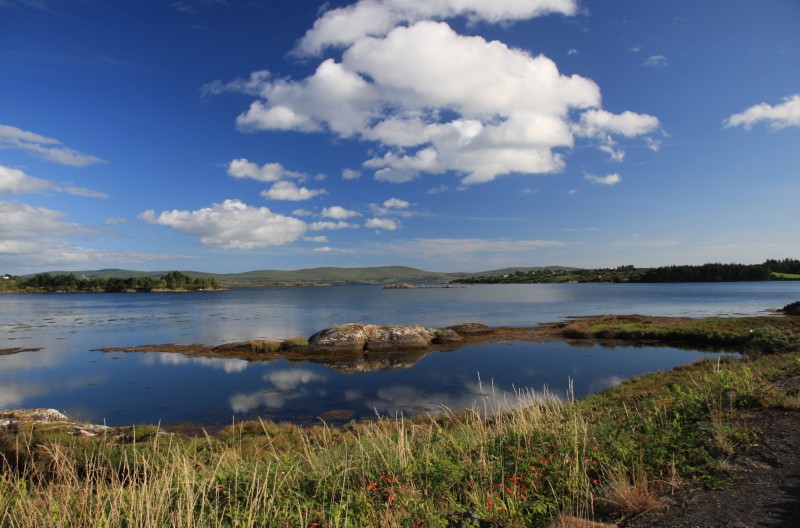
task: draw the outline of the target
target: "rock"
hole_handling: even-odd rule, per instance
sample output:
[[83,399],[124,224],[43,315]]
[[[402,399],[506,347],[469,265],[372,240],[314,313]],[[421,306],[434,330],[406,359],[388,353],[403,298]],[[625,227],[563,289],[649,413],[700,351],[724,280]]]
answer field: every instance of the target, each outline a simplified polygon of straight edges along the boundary
[[95,424],[86,424],[74,422],[64,414],[54,409],[36,408],[38,409],[20,409],[16,410],[0,411],[0,428],[17,428],[22,424],[60,424],[73,429],[73,434],[87,436],[93,436],[110,430],[111,428],[107,426]]
[[492,333],[492,329],[484,324],[479,322],[467,322],[447,327],[447,328],[462,336],[480,335]]
[[375,325],[356,323],[349,323],[340,325],[334,325],[312,335],[308,341],[310,346],[318,349],[348,351],[363,351],[370,335],[379,327]]
[[788,315],[792,315],[799,316],[800,314],[800,301],[799,301],[788,304],[782,310],[782,312]]
[[397,283],[393,284],[389,284],[384,286],[384,289],[413,289],[414,287],[413,285],[405,283]]
[[434,337],[433,331],[420,325],[410,325],[406,326],[381,326],[374,330],[367,339],[366,346],[367,351],[378,351],[404,349],[412,349],[425,348],[429,347]]
[[436,330],[434,340],[433,338],[433,343],[437,344],[452,343],[456,342],[463,341],[463,337],[451,328],[446,328],[444,329]]

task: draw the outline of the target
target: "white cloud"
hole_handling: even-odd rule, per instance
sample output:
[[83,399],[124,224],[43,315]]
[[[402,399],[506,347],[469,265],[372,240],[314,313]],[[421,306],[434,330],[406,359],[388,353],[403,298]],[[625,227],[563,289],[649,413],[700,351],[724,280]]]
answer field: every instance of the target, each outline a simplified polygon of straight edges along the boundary
[[643,66],[650,67],[664,67],[668,66],[668,62],[667,58],[663,55],[652,55],[643,62]]
[[350,223],[343,221],[334,222],[330,221],[321,221],[310,224],[309,229],[313,231],[329,230],[350,229],[354,229],[360,227],[356,224]]
[[323,217],[332,218],[336,220],[343,220],[359,216],[361,214],[355,211],[348,210],[340,206],[333,206],[331,207],[327,207],[323,209],[322,214]]
[[314,236],[312,237],[304,237],[304,240],[310,242],[320,243],[324,243],[328,242],[328,237],[326,236]]
[[5,195],[42,192],[52,188],[53,184],[52,182],[33,177],[20,170],[0,165],[0,195]]
[[35,193],[40,193],[48,191],[61,192],[78,196],[105,199],[109,197],[107,194],[83,188],[70,185],[56,185],[53,181],[41,179],[31,176],[20,170],[0,165],[0,195],[5,195]]
[[640,136],[656,131],[660,127],[658,117],[626,111],[620,114],[614,114],[601,109],[592,109],[582,113],[579,125],[579,134],[594,137],[609,134],[618,134],[628,138]]
[[288,181],[278,181],[267,190],[261,192],[261,196],[273,200],[298,201],[307,200],[319,195],[327,193],[324,189],[318,189],[314,190],[303,187],[298,187],[295,183]]
[[599,150],[608,154],[611,161],[620,162],[624,161],[625,155],[625,151],[616,149],[610,144],[598,146]]
[[342,171],[342,179],[348,181],[356,180],[361,178],[362,174],[360,171],[352,169],[347,168]]
[[18,149],[32,153],[43,159],[60,164],[76,167],[82,167],[105,162],[101,158],[91,155],[81,153],[63,146],[58,140],[20,129],[12,126],[0,124],[0,149]]
[[256,164],[244,158],[231,161],[227,171],[228,175],[237,178],[248,178],[263,182],[275,182],[285,178],[301,178],[305,176],[303,173],[291,171],[286,169],[279,163],[267,163],[260,167]]
[[404,209],[410,207],[410,202],[401,199],[395,198],[391,198],[384,201],[383,206],[386,208],[391,208]]
[[571,15],[577,11],[577,2],[573,0],[494,0],[490,2],[483,0],[431,0],[419,1],[397,0],[360,0],[354,4],[325,12],[299,42],[297,48],[298,53],[308,55],[318,55],[325,47],[336,46],[346,47],[367,36],[382,36],[395,27],[402,24],[410,24],[426,18],[443,19],[461,16],[465,16],[471,19],[495,23],[514,20],[528,19],[552,13]]
[[297,209],[293,211],[292,210],[292,215],[295,216],[299,217],[306,216],[313,216],[314,214],[313,212],[308,210],[302,209]]
[[113,226],[122,224],[127,222],[127,219],[120,217],[110,217],[105,220],[104,224],[109,226]]
[[365,223],[365,227],[391,231],[396,230],[399,226],[399,222],[393,219],[383,218],[371,218]]
[[238,200],[227,200],[222,203],[194,211],[164,211],[157,215],[152,209],[139,214],[140,219],[149,223],[167,226],[185,234],[199,237],[200,242],[207,246],[226,249],[253,249],[285,244],[297,240],[304,234],[308,227],[305,222],[298,219],[277,214],[264,207],[251,207]]
[[0,267],[10,272],[13,267],[24,273],[56,266],[62,268],[70,266],[106,266],[113,264],[167,260],[182,257],[174,254],[153,254],[104,251],[76,246],[64,240],[65,237],[77,236],[86,237],[100,232],[89,227],[66,221],[66,214],[62,212],[12,201],[0,202]]
[[622,181],[621,175],[615,173],[604,176],[599,176],[592,174],[586,173],[584,178],[594,184],[599,185],[614,186]]
[[774,129],[779,129],[791,126],[800,126],[800,93],[784,98],[782,103],[773,106],[766,103],[761,103],[751,107],[740,113],[733,115],[724,121],[726,127],[743,126],[746,130],[750,130],[757,123],[764,122]]
[[[456,16],[491,22],[525,19],[553,12],[574,15],[578,3],[572,0],[425,0],[362,0],[354,4],[325,12],[297,45],[299,52],[311,57],[329,47],[341,48],[341,57],[323,59],[312,75],[300,80],[273,77],[264,72],[256,72],[248,79],[225,84],[212,82],[209,92],[236,91],[258,96],[236,121],[241,131],[288,130],[307,133],[323,132],[376,144],[363,166],[372,170],[375,180],[399,183],[412,181],[424,174],[441,174],[451,171],[461,175],[463,185],[489,182],[502,175],[554,173],[564,169],[565,161],[560,149],[572,149],[577,137],[603,138],[614,134],[630,138],[648,134],[658,129],[658,118],[628,111],[616,115],[601,109],[600,89],[592,80],[576,75],[562,75],[553,60],[477,36],[461,36],[442,20]],[[361,173],[347,168],[342,173],[343,179],[356,179]],[[584,111],[578,124],[574,121],[577,111]],[[612,157],[622,158],[622,151],[613,150]]]

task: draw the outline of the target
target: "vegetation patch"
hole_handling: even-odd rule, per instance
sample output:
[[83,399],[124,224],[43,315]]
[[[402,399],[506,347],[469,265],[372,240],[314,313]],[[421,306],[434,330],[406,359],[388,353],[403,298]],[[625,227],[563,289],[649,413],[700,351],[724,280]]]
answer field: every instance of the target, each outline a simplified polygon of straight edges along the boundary
[[520,391],[515,401],[485,410],[360,422],[337,428],[320,425],[306,428],[260,421],[235,424],[214,435],[186,436],[151,426],[113,429],[94,437],[76,436],[55,424],[21,426],[14,430],[0,430],[0,525],[7,526],[342,526],[597,526],[599,522],[617,522],[661,506],[660,497],[684,486],[723,486],[721,464],[734,452],[751,449],[757,442],[756,432],[741,426],[741,413],[764,408],[797,408],[797,380],[800,376],[797,327],[778,317],[732,321],[638,320],[613,319],[572,321],[588,325],[586,334],[663,335],[672,323],[674,335],[704,335],[713,330],[722,342],[746,342],[755,352],[740,360],[705,361],[663,373],[650,373],[580,401],[559,401],[547,395]]

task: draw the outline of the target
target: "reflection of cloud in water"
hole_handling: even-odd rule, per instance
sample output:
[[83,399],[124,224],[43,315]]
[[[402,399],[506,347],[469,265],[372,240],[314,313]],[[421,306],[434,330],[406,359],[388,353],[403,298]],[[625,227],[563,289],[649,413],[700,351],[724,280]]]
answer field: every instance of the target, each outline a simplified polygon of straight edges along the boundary
[[300,385],[307,384],[313,381],[324,381],[326,377],[316,373],[308,369],[283,369],[263,374],[263,379],[273,384],[277,389],[285,391],[293,390]]
[[438,412],[446,409],[457,411],[473,409],[483,414],[489,415],[514,408],[548,400],[559,400],[557,396],[547,392],[537,393],[531,390],[507,391],[492,387],[488,388],[477,383],[467,383],[462,392],[454,394],[439,392],[429,392],[416,387],[398,385],[378,390],[375,399],[366,401],[364,406],[383,414]]
[[38,351],[22,352],[0,356],[0,372],[5,374],[12,370],[28,369],[32,368],[47,367],[59,365],[64,362],[65,353],[51,350],[42,350]]
[[[325,376],[315,373],[308,369],[283,369],[265,373],[263,379],[276,387],[270,391],[262,391],[248,394],[240,393],[233,396],[229,400],[232,410],[237,413],[247,413],[262,406],[271,409],[280,409],[289,401],[309,397],[312,393],[304,386],[310,383],[324,380]],[[321,396],[324,391],[318,391],[315,396]],[[295,391],[300,386],[301,390]]]
[[59,382],[45,384],[39,383],[10,383],[6,382],[0,383],[0,407],[5,409],[16,408],[20,406],[25,407],[25,400],[34,397],[38,397],[61,391],[70,391],[82,388],[90,384],[94,384],[99,385],[107,380],[106,374],[95,374],[72,379],[66,379]]
[[611,375],[603,377],[594,380],[590,385],[588,391],[589,393],[593,393],[601,391],[601,390],[620,385],[624,379],[624,378],[618,375]]
[[[246,360],[231,358],[218,358],[190,357],[176,353],[158,353],[158,359],[161,364],[174,366],[189,365],[199,365],[221,370],[229,374],[242,372],[248,368],[249,364]],[[153,365],[153,359],[146,354],[143,360],[144,364]]]

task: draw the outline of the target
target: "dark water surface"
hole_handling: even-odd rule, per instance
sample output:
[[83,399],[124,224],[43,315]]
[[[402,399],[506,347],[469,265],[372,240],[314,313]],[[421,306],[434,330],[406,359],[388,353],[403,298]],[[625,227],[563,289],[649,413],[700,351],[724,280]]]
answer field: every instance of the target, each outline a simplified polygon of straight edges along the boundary
[[277,420],[314,421],[319,415],[331,422],[367,416],[482,406],[515,399],[514,390],[549,388],[554,394],[563,396],[571,379],[578,397],[638,374],[689,363],[709,354],[667,348],[599,347],[576,348],[562,343],[500,343],[466,347],[454,352],[430,354],[408,369],[351,374],[339,372],[311,362],[296,364],[283,360],[253,364],[234,359],[189,358],[179,354],[90,352],[93,348],[169,343],[219,343],[261,338],[279,339],[296,335],[307,336],[333,323],[422,324],[436,328],[466,321],[480,321],[490,325],[532,325],[574,315],[642,313],[648,315],[725,316],[762,314],[800,298],[800,283],[755,283],[630,285],[481,285],[452,288],[385,290],[371,285],[303,288],[250,288],[211,293],[0,295],[0,348],[38,348],[42,350],[0,356],[0,408],[54,407],[79,418],[113,425],[152,422],[230,423],[231,418],[261,416]]

